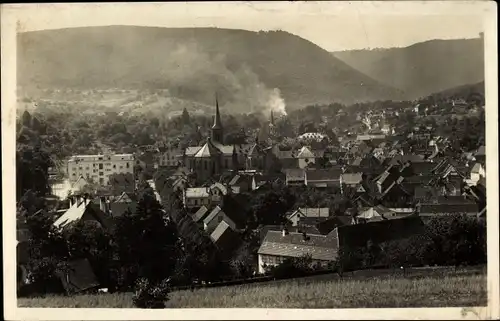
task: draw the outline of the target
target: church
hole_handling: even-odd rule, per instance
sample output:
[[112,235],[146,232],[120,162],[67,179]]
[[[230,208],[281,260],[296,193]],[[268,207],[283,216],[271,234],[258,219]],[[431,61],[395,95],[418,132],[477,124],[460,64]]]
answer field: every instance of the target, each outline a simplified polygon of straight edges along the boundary
[[197,146],[187,147],[184,154],[184,164],[190,171],[196,173],[197,179],[204,180],[228,171],[245,170],[256,170],[263,169],[264,165],[264,155],[256,144],[230,145],[224,144],[224,131],[221,118],[217,96],[216,97],[216,106],[214,122],[210,130],[210,134],[203,146]]

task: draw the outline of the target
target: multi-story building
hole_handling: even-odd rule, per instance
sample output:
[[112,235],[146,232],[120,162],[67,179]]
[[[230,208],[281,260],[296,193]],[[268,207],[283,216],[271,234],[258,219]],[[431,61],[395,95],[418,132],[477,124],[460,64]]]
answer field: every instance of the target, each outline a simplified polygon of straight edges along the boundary
[[105,154],[103,155],[75,155],[70,158],[67,163],[67,172],[70,182],[76,182],[81,177],[101,185],[107,185],[109,181],[109,177],[114,174],[125,173],[134,173],[135,156],[132,154]]

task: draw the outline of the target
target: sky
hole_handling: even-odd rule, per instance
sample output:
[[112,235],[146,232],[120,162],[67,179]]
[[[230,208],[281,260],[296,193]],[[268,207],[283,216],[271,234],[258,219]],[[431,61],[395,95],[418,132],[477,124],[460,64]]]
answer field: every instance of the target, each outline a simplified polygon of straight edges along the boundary
[[476,38],[483,29],[481,14],[485,11],[478,2],[464,2],[460,4],[451,1],[425,3],[408,1],[392,2],[356,2],[285,2],[281,3],[273,2],[178,3],[52,4],[23,4],[9,7],[19,20],[20,31],[28,31],[74,27],[108,25],[132,25],[170,27],[211,27],[253,30],[284,30],[308,40],[329,51],[370,48],[402,47],[432,39]]

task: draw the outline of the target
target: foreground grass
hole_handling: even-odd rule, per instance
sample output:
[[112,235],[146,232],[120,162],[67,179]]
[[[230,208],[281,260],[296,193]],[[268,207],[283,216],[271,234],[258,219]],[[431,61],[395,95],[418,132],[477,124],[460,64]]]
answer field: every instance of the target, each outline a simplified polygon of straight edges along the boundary
[[[247,285],[171,292],[167,308],[371,308],[394,307],[433,307],[456,306],[482,306],[487,304],[486,275],[481,275],[453,275],[438,277],[405,278],[392,276],[380,278],[332,280],[323,280],[306,282],[299,280],[292,280],[273,283]],[[131,293],[118,293],[114,294],[84,295],[70,297],[52,296],[33,298],[22,298],[18,300],[18,306],[23,307],[110,308],[134,308]]]

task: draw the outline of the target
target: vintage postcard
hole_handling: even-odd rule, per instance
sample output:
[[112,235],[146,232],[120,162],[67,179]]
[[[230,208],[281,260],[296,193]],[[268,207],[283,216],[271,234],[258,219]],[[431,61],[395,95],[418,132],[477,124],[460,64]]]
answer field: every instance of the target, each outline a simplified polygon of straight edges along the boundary
[[228,2],[3,4],[1,8],[2,140],[2,187],[5,320],[285,319],[499,319],[499,278],[497,30],[496,2],[481,1],[388,1],[256,2]]

